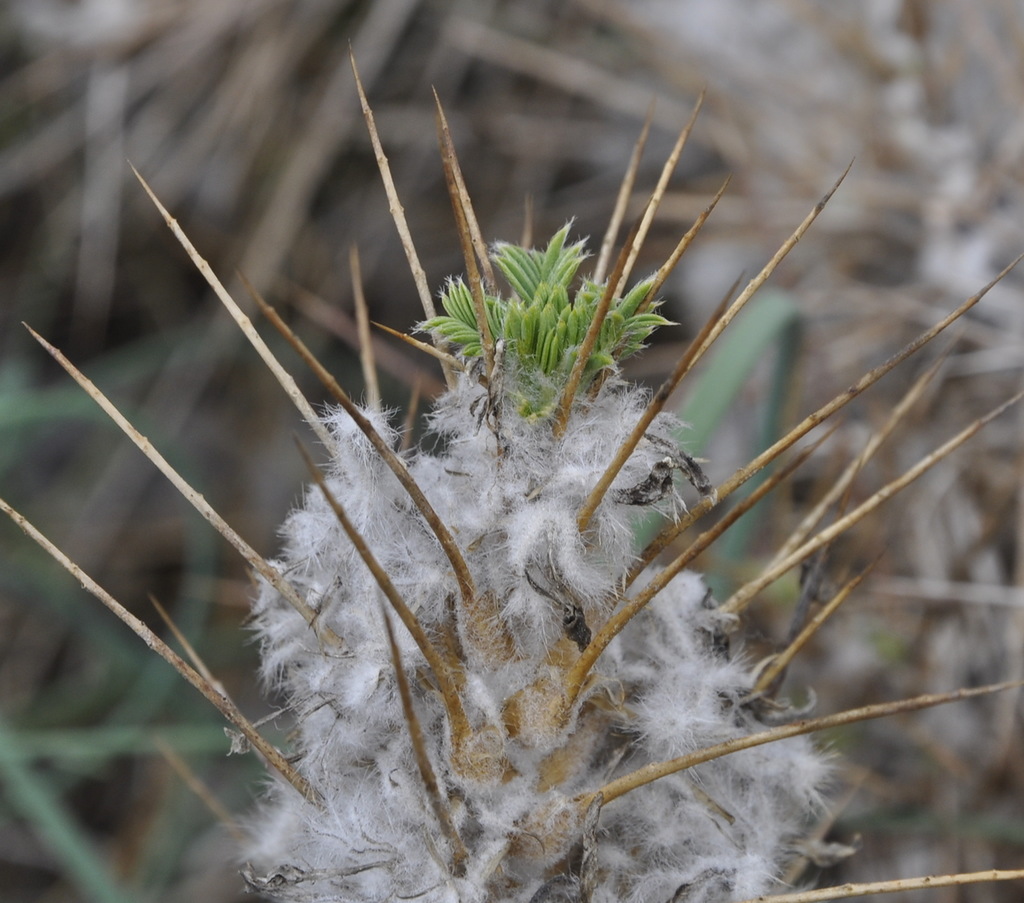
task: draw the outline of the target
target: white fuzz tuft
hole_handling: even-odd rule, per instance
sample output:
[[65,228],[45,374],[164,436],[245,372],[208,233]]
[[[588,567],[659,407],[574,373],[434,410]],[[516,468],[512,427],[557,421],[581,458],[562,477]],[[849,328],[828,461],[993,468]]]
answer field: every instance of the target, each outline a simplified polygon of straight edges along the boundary
[[[450,559],[394,474],[346,414],[333,412],[325,421],[337,443],[337,455],[325,470],[329,487],[452,673],[466,724],[459,728],[421,647],[395,617],[383,593],[319,490],[313,487],[283,527],[284,549],[278,566],[318,612],[318,624],[342,637],[342,647],[319,646],[315,634],[269,585],[262,585],[253,620],[262,645],[264,678],[286,699],[296,722],[296,767],[323,800],[318,806],[282,783],[274,786],[252,833],[250,886],[284,901],[493,901],[568,900],[721,903],[770,890],[815,805],[824,776],[822,760],[802,738],[725,757],[635,789],[601,809],[596,829],[587,827],[588,796],[621,774],[764,728],[742,702],[753,683],[749,667],[720,643],[726,627],[696,574],[681,574],[611,642],[576,698],[567,698],[567,674],[594,634],[623,603],[621,575],[634,563],[633,522],[653,506],[673,517],[679,504],[674,487],[641,505],[627,503],[673,447],[679,423],[661,415],[623,468],[582,536],[576,515],[649,400],[646,393],[608,378],[593,397],[575,404],[563,434],[556,439],[549,420],[519,416],[509,405],[495,412],[485,389],[465,374],[435,406],[430,421],[436,452],[416,451],[404,459],[410,472],[462,551],[477,597],[467,606]],[[428,762],[417,761],[384,622],[388,610]],[[384,416],[363,412],[393,449],[399,441]],[[439,794],[432,798],[420,769],[432,770]]]

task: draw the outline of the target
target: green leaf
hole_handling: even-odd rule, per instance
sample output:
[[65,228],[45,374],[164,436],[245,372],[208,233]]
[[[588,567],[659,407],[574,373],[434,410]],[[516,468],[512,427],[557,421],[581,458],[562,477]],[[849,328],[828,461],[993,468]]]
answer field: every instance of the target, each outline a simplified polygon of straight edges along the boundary
[[617,310],[625,317],[632,317],[639,306],[647,296],[654,281],[654,277],[652,276],[639,283],[630,291],[627,294],[617,306]]
[[507,306],[503,327],[501,332],[506,341],[521,345],[523,337],[523,313],[520,305],[514,302]]
[[535,294],[537,286],[541,280],[541,274],[535,262],[531,257],[529,251],[509,244],[498,245],[498,250],[493,259],[515,292],[521,300],[529,304]]
[[476,318],[470,291],[461,279],[451,282],[447,292],[442,299],[442,304],[451,315],[468,326],[476,327]]
[[533,308],[529,308],[523,313],[522,322],[522,332],[523,336],[521,348],[521,353],[525,355],[533,355],[536,351],[537,341],[539,330],[539,326],[540,312]]
[[[543,251],[506,244],[496,244],[493,259],[512,287],[514,298],[484,295],[484,311],[494,341],[504,340],[511,378],[505,389],[521,410],[530,412],[531,417],[544,416],[539,412],[550,411],[562,387],[554,383],[566,379],[607,287],[585,278],[572,296],[569,289],[586,254],[583,241],[567,245],[570,223],[555,233]],[[623,298],[613,298],[584,371],[585,386],[602,369],[615,368],[619,360],[639,351],[653,330],[670,322],[655,312],[657,304],[650,304],[644,314],[635,313],[649,295],[654,276],[637,283]],[[420,325],[422,329],[434,330],[458,348],[464,357],[480,356],[482,344],[472,294],[462,279],[451,279],[441,299],[448,317],[436,317]]]
[[507,314],[507,308],[502,304],[500,299],[488,295],[484,295],[484,307],[489,329],[493,340],[495,341],[499,338],[505,336],[505,321]]
[[551,280],[551,275],[556,271],[570,224],[566,224],[563,228],[556,232],[550,241],[539,263],[539,270],[542,278],[546,281]]

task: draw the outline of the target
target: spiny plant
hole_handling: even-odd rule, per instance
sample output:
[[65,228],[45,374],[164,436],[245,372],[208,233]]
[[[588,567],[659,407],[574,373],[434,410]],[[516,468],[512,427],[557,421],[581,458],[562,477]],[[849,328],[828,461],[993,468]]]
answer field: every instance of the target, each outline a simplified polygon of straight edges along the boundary
[[[653,194],[615,261],[602,253],[589,277],[577,279],[586,254],[564,226],[542,249],[483,243],[439,103],[438,118],[443,160],[466,263],[466,277],[448,282],[438,316],[405,224],[362,85],[359,94],[391,204],[423,303],[430,343],[407,340],[440,359],[448,385],[427,419],[436,447],[402,451],[400,434],[377,403],[357,405],[261,297],[254,299],[326,385],[338,406],[317,415],[157,198],[157,207],[309,422],[327,454],[321,466],[302,448],[315,484],[284,526],[281,556],[268,562],[251,549],[63,354],[35,336],[252,565],[260,581],[252,621],[261,645],[263,679],[286,700],[295,727],[287,756],[263,738],[196,660],[188,664],[5,503],[3,509],[215,704],[278,775],[252,825],[243,876],[249,888],[284,901],[635,901],[725,903],[769,893],[774,901],[831,899],[914,887],[1024,878],[1024,872],[983,872],[785,894],[803,856],[824,862],[850,851],[809,840],[828,775],[827,761],[806,736],[818,730],[993,692],[1012,683],[923,696],[808,719],[776,695],[787,664],[864,576],[848,580],[781,652],[756,667],[739,649],[746,610],[762,589],[816,553],[971,437],[1017,397],[977,420],[867,499],[822,527],[824,509],[801,525],[762,573],[721,601],[686,566],[809,457],[815,446],[801,449],[716,522],[677,547],[689,527],[982,299],[988,286],[716,486],[676,439],[683,427],[666,409],[668,398],[823,210],[837,183],[734,300],[726,299],[693,340],[668,379],[653,393],[622,381],[618,365],[667,322],[657,311],[658,291],[725,191],[725,185],[656,273],[629,286],[634,263],[694,119],[683,129]],[[922,390],[932,367],[836,486],[837,495]],[[664,524],[652,541],[638,546],[636,522],[654,511]],[[619,203],[603,247],[611,247],[624,215]],[[631,167],[620,198],[633,188]],[[676,487],[677,470],[693,489]]]

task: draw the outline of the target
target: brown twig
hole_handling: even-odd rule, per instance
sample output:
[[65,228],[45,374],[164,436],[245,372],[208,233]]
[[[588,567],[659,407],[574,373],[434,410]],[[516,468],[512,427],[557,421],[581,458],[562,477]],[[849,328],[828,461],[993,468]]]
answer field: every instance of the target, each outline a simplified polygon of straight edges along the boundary
[[163,205],[141,174],[129,163],[134,174],[176,238],[238,326],[298,410],[327,448],[334,448],[334,440],[301,392],[294,380],[281,365],[256,331],[249,319],[227,291],[205,259],[201,256],[175,220]]
[[319,639],[333,646],[341,646],[341,640],[333,630],[318,624],[318,614],[284,577],[243,540],[209,504],[201,494],[191,487],[153,446],[151,442],[128,421],[106,396],[57,349],[25,324],[31,334],[166,477],[179,492],[242,556],[257,572],[281,594],[316,632]]
[[[859,380],[805,418],[784,436],[750,462],[740,468],[716,490],[719,501],[723,500],[805,435],[830,417],[943,331],[976,304],[1024,258],[1024,253],[1013,261],[979,292],[969,298],[944,318],[918,336],[885,362],[864,374]],[[708,499],[703,499],[690,509],[689,513],[673,524],[667,525],[648,545],[627,577],[627,586],[682,532],[713,506]]]
[[647,296],[636,311],[641,314],[655,301],[664,284],[715,208],[727,189],[731,180],[731,176],[726,178],[722,185],[709,203],[700,213],[690,228],[682,237],[667,259],[659,268]]
[[643,152],[652,124],[655,105],[652,101],[638,138],[635,144],[615,201],[612,214],[602,241],[598,257],[591,277],[594,282],[600,284],[604,279],[611,256],[613,246],[625,215],[629,199],[632,193]]
[[471,198],[466,185],[445,114],[436,91],[433,91],[438,119],[439,136],[441,140],[442,152],[442,160],[445,166],[450,165],[458,199],[465,216],[474,249],[483,275],[485,286],[492,291],[496,288],[495,275],[481,230],[471,202]]
[[230,699],[184,660],[145,624],[108,593],[24,517],[0,498],[0,507],[22,530],[70,573],[86,591],[93,595],[144,641],[147,647],[159,655],[221,712],[227,720],[241,731],[246,738],[265,758],[268,763],[306,799],[320,803],[319,795],[305,779],[300,775],[279,750],[263,738]]
[[1024,869],[1018,870],[992,870],[976,872],[938,875],[873,882],[853,883],[811,890],[788,893],[765,895],[745,900],[739,903],[820,903],[847,898],[980,883],[1024,880]]
[[521,247],[528,248],[532,247],[534,226],[534,203],[532,195],[528,194],[524,197],[523,224],[523,228],[520,237],[519,243]]
[[663,168],[659,180],[642,213],[621,250],[580,348],[561,397],[554,420],[554,436],[561,437],[567,426],[572,406],[584,371],[599,335],[612,301],[621,294],[628,279],[665,191],[703,103],[704,95],[702,91]]
[[[295,294],[292,303],[309,319],[346,343],[349,347],[358,352],[360,345],[358,326],[354,318],[337,306],[330,304],[322,298],[300,286],[291,285]],[[421,368],[400,350],[391,347],[377,336],[373,336],[375,361],[380,370],[393,376],[398,380],[408,385],[416,381],[421,382],[424,393],[433,398],[446,390],[444,381],[425,368]],[[431,351],[435,351],[432,345],[426,345]],[[449,355],[449,360],[456,360]]]
[[695,361],[700,359],[775,270],[815,221],[848,174],[853,165],[852,161],[831,187],[812,209],[759,272],[750,281],[720,320],[697,353]]
[[614,296],[614,288],[626,266],[630,248],[639,228],[639,221],[634,226],[617,259],[615,267],[605,286],[605,289],[595,309],[593,317],[578,351],[572,369],[564,387],[554,419],[553,434],[557,439],[563,435],[568,424],[570,413],[587,363],[596,344]]
[[1023,390],[972,423],[958,434],[924,457],[902,475],[884,486],[850,512],[796,548],[789,555],[770,566],[757,578],[749,582],[735,592],[721,607],[722,611],[735,614],[743,611],[754,596],[784,573],[836,538],[909,484],[973,436],[985,425],[1023,397]]
[[381,397],[373,347],[367,303],[362,280],[360,260],[357,246],[353,244],[350,248],[349,258],[355,311],[359,338],[359,356],[367,392],[367,404],[373,410],[379,412],[381,408]]
[[[612,641],[667,583],[669,578],[662,580],[662,574],[658,574],[637,596],[629,600],[606,621],[593,637],[567,674],[565,682],[565,694],[570,706],[578,698],[596,661]],[[744,514],[807,460],[827,437],[826,435],[794,457],[791,461],[774,473],[731,510],[715,525],[702,533],[671,565],[673,575],[686,566],[711,545]]]
[[477,261],[486,266],[485,277],[490,285],[494,286],[494,277],[471,202],[461,172],[445,115],[435,90],[434,95],[436,108],[437,124],[443,169],[463,254],[477,326],[480,336],[486,376],[489,382],[492,378],[494,366],[494,342],[487,316],[484,287]]
[[[395,224],[427,319],[435,317],[436,313],[427,279],[415,248],[402,205],[399,199],[388,161],[378,134],[372,110],[369,105],[359,74],[354,55],[350,53],[350,60],[362,110],[388,199],[390,213]],[[454,386],[454,373],[442,362],[445,378],[449,387]]]
[[756,696],[767,691],[797,655],[824,624],[829,617],[839,608],[860,584],[874,566],[874,561],[871,566],[852,578],[822,607],[783,651],[773,656],[769,664],[760,674],[751,695]]
[[465,370],[464,365],[454,356],[428,343],[422,342],[406,334],[373,320],[371,324],[394,337],[399,339],[415,349],[434,357],[454,370]]
[[405,419],[403,423],[402,436],[399,453],[407,451],[411,446],[421,398],[421,387],[418,380],[413,385],[406,408]]
[[469,726],[457,686],[462,682],[461,666],[456,662],[445,660],[429,638],[423,628],[369,548],[364,539],[349,519],[343,507],[328,486],[322,472],[302,445],[296,440],[297,447],[313,479],[367,568],[413,638],[433,673],[446,708],[453,736],[461,738],[469,733]]
[[639,443],[654,420],[661,411],[685,374],[689,372],[698,349],[724,311],[731,293],[725,296],[698,333],[687,347],[673,371],[657,390],[628,437],[620,446],[613,459],[591,491],[577,516],[578,530],[583,533],[614,480]]
[[683,151],[704,102],[705,94],[703,89],[699,95],[688,120],[678,135],[676,142],[665,163],[655,187],[641,217],[637,228],[628,244],[628,254],[624,265],[616,278],[609,281],[614,284],[613,297],[621,295],[632,271],[633,266],[646,238],[653,220]]
[[202,677],[223,694],[223,687],[214,677],[212,673],[193,646],[174,621],[164,607],[151,592],[148,597],[160,617],[179,643],[192,665]]
[[469,854],[453,823],[449,809],[442,795],[433,769],[430,763],[423,732],[414,708],[410,688],[402,664],[400,651],[395,639],[392,626],[386,612],[382,612],[390,648],[400,696],[417,766],[433,810],[442,830],[452,847],[453,863],[453,873],[458,877],[463,876]]
[[[604,795],[605,805],[634,790],[667,776],[736,752],[793,737],[859,722],[918,710],[973,698],[1021,686],[1021,681],[1012,681],[938,694],[927,694],[902,700],[865,706],[821,717],[799,721],[723,742],[671,760],[649,764],[608,783],[597,791]],[[579,803],[586,804],[595,794],[591,792],[578,798]]]
[[164,759],[192,792],[225,828],[232,836],[236,843],[243,845],[249,840],[248,835],[239,827],[238,823],[209,787],[189,765],[186,761],[163,737],[156,735],[154,739],[154,745]]
[[452,566],[464,600],[468,603],[475,597],[476,591],[474,583],[462,553],[447,527],[437,514],[399,456],[392,449],[348,395],[277,313],[257,293],[255,297],[264,314],[306,363],[367,438],[404,488],[437,539]]
[[919,398],[938,371],[948,354],[948,349],[914,383],[893,409],[881,428],[873,434],[858,456],[854,458],[778,550],[773,558],[773,562],[780,560],[793,551],[810,533],[821,520],[828,509],[848,488],[858,474]]

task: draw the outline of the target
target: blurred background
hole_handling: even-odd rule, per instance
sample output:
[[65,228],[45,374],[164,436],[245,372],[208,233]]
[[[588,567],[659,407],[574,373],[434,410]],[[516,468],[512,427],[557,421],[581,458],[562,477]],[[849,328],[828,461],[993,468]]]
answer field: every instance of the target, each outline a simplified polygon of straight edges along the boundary
[[[656,384],[733,281],[754,274],[852,161],[847,180],[735,330],[681,391],[679,403],[715,482],[981,287],[1024,248],[1024,9],[1018,0],[883,0],[847,5],[814,0],[485,0],[10,0],[0,8],[0,492],[138,616],[168,635],[148,596],[153,594],[250,716],[267,713],[244,626],[251,585],[244,565],[19,326],[24,320],[69,354],[259,552],[274,555],[277,526],[300,495],[304,474],[290,437],[305,430],[298,415],[225,314],[129,171],[130,159],[240,301],[239,269],[277,306],[354,396],[363,390],[354,344],[350,247],[358,246],[372,318],[403,331],[422,318],[360,114],[347,54],[353,49],[430,284],[463,269],[438,157],[432,87],[444,104],[486,238],[518,241],[528,220],[538,243],[572,217],[575,233],[600,241],[631,151],[653,102],[653,123],[627,220],[638,213],[701,89],[706,100],[636,273],[656,267],[727,176],[731,186],[665,291],[667,316],[680,323],[634,363],[630,376]],[[0,525],[0,881],[9,902],[240,900],[233,834],[258,797],[263,772],[252,756],[228,756],[221,717],[10,523]],[[783,693],[817,697],[817,712],[1024,676],[1024,555],[1020,493],[1024,420],[1011,411],[829,551],[823,582],[835,583],[882,555],[871,576],[792,668]],[[817,827],[821,836],[862,847],[851,860],[806,872],[824,884],[1020,865],[1024,851],[1024,765],[1020,693],[855,727],[822,739],[839,752],[833,810]],[[853,485],[855,504],[1021,385],[1024,285],[1011,273],[959,327],[859,399],[815,461],[698,563],[721,596],[755,574],[931,361],[952,347],[938,377]],[[434,364],[382,335],[378,354],[385,402],[402,413],[417,390],[426,403],[441,383]],[[795,575],[755,602],[749,654],[755,658],[784,644],[799,592]],[[1019,884],[896,895],[908,901],[990,903],[1020,900]],[[257,325],[315,402],[322,393],[264,323]]]

